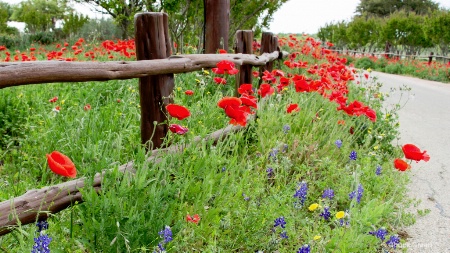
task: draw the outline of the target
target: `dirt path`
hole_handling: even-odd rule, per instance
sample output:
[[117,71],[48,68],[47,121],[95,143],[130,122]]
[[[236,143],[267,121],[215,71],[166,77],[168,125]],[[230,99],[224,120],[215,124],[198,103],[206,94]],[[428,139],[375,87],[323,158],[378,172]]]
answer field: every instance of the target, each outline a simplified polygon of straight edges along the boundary
[[[399,112],[401,138],[398,145],[412,143],[427,151],[431,158],[428,164],[422,161],[418,164],[414,163],[410,172],[411,182],[408,188],[410,197],[417,199],[421,202],[409,209],[416,215],[416,222],[413,226],[405,228],[410,237],[405,245],[410,253],[450,253],[450,84],[429,81],[413,78],[373,72],[371,76],[376,76],[383,85],[383,91],[388,92],[391,87],[397,88],[406,85],[412,89],[407,103]],[[390,98],[386,102],[386,106],[398,103],[403,104],[408,98],[407,94],[400,96],[401,92],[397,91],[392,93]],[[428,214],[419,216],[419,211]]]

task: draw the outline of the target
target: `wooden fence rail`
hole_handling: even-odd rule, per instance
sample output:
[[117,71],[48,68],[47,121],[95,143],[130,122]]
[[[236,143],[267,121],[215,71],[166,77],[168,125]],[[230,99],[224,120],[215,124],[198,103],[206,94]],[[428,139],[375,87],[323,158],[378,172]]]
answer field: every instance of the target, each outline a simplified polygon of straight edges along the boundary
[[241,54],[203,54],[181,55],[175,55],[165,59],[134,61],[92,62],[74,62],[52,61],[22,62],[0,63],[0,88],[22,85],[62,82],[76,82],[101,81],[138,78],[147,76],[172,73],[184,73],[216,67],[217,63],[222,60],[229,60],[240,66],[244,65],[263,66],[272,61],[285,56],[287,54],[276,51],[271,53],[266,53],[259,56],[255,55]]

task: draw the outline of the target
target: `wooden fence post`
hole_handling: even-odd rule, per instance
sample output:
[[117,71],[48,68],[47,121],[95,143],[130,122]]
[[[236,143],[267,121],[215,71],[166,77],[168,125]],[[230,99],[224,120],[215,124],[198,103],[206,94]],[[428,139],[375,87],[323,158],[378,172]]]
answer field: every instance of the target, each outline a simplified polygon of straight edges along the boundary
[[[252,46],[253,40],[253,31],[251,30],[238,30],[236,34],[236,38],[235,53],[249,54],[253,54],[253,50]],[[239,78],[239,82],[236,82],[236,91],[239,86],[245,83],[250,84],[252,84],[252,65],[241,65],[240,67]]]
[[[139,86],[141,113],[141,142],[148,148],[156,149],[161,147],[164,138],[168,132],[168,124],[160,124],[167,120],[166,114],[167,114],[165,106],[173,101],[170,97],[174,87],[174,78],[173,74],[165,74],[163,75],[157,75],[139,78]],[[165,13],[157,13],[151,12],[149,13],[140,13],[135,15],[135,36],[136,54],[137,60],[144,60],[163,59],[171,56],[170,45],[170,41],[168,29],[168,15]]]
[[216,53],[218,49],[224,49],[228,51],[229,28],[230,6],[230,0],[204,0],[204,16],[205,20],[204,27],[204,54],[212,54]]
[[[262,35],[261,42],[261,46],[260,50],[261,54],[266,53],[270,53],[278,50],[278,39],[270,32],[263,32]],[[269,62],[264,66],[260,67],[260,77],[262,77],[262,73],[266,70],[270,72],[273,70],[273,62]],[[259,84],[261,84],[263,79],[259,79]]]

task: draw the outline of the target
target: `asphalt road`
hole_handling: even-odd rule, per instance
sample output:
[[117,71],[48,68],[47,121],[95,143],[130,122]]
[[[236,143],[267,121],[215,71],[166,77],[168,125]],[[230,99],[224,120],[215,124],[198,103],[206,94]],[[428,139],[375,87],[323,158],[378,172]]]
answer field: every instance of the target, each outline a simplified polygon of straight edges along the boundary
[[[397,145],[410,143],[414,144],[422,150],[426,150],[431,158],[429,162],[412,163],[412,169],[408,172],[411,178],[408,188],[410,197],[418,200],[418,204],[407,209],[416,216],[416,223],[412,226],[404,229],[409,236],[406,244],[408,251],[412,253],[450,253],[450,84],[428,81],[415,78],[372,72],[370,76],[375,76],[383,85],[382,92],[390,92],[390,96],[385,102],[388,107],[395,103],[406,104],[399,110],[400,132],[400,140]],[[398,89],[405,84],[412,89],[408,94],[403,91],[403,97]],[[390,87],[397,89],[394,93],[390,91]],[[425,215],[419,215],[419,212],[429,213]]]

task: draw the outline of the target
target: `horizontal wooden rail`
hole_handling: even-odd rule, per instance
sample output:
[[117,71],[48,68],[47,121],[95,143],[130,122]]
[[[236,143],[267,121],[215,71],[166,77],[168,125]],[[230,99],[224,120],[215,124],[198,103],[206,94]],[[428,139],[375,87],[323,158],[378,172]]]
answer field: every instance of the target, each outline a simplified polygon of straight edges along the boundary
[[32,84],[64,82],[108,81],[106,80],[129,79],[154,75],[174,73],[185,73],[203,69],[216,67],[217,63],[222,60],[228,60],[233,62],[238,65],[245,65],[262,66],[271,61],[285,57],[288,53],[275,51],[271,53],[266,53],[259,56],[246,54],[203,54],[181,55],[175,55],[165,59],[134,61],[89,62],[40,61],[32,62],[24,62],[0,63],[0,89],[13,86]]
[[[70,206],[76,202],[80,203],[83,202],[82,196],[79,189],[84,187],[86,179],[83,177],[78,179],[47,187],[38,190],[36,189],[27,191],[24,195],[0,203],[0,236],[11,232],[19,224],[23,225],[36,222],[36,220],[48,218],[49,214],[53,214],[63,210]],[[212,141],[214,145],[220,140],[224,138],[230,133],[242,130],[245,127],[237,126],[230,126],[216,131],[203,138],[199,137],[195,137],[191,145],[195,145],[204,141]],[[147,161],[153,163],[159,163],[162,155],[170,153],[179,153],[189,146],[175,145],[164,149],[153,150]],[[97,173],[94,177],[92,185],[97,191],[101,189],[101,183],[106,170],[101,173]],[[124,173],[129,172],[134,173],[133,162],[129,162],[120,166],[119,171]]]

